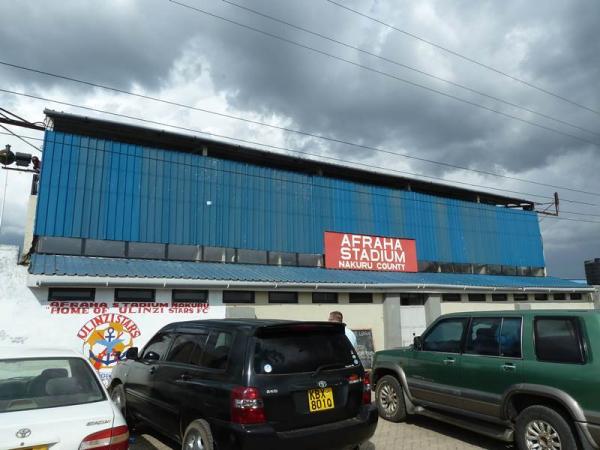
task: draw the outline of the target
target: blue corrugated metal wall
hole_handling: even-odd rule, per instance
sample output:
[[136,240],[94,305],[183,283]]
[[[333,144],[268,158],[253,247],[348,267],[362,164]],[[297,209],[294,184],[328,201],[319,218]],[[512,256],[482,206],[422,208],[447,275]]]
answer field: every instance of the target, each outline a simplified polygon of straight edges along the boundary
[[335,179],[296,173],[185,153],[151,148],[55,132],[47,131],[35,229],[37,235],[180,244],[192,244],[309,253],[323,253],[323,230],[416,238],[419,260],[527,266],[544,266],[541,236],[536,213],[496,207]]

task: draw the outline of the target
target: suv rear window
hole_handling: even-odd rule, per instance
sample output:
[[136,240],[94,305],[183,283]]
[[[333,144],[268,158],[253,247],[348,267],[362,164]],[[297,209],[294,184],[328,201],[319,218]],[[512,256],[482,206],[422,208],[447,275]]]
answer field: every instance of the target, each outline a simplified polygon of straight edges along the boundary
[[534,325],[535,333],[535,347],[538,360],[548,362],[580,364],[585,363],[585,357],[580,333],[579,324],[576,318],[571,317],[569,318],[536,318]]
[[81,358],[49,358],[41,359],[0,360],[0,413],[16,411],[32,410],[90,403],[104,400],[105,396],[92,369]]
[[329,331],[317,330],[319,331],[289,331],[272,336],[257,338],[254,354],[254,371],[258,374],[283,374],[309,372],[313,372],[320,367],[324,370],[340,368],[359,365],[358,356],[346,337],[344,333],[336,333]]

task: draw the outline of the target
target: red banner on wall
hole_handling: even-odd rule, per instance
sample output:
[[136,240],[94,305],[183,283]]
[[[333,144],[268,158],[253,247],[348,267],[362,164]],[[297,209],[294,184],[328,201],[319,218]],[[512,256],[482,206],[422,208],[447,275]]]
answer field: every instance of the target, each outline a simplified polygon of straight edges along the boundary
[[329,269],[358,270],[383,271],[418,272],[415,240],[390,237],[373,236],[349,233],[325,232],[324,238],[325,244],[325,267]]

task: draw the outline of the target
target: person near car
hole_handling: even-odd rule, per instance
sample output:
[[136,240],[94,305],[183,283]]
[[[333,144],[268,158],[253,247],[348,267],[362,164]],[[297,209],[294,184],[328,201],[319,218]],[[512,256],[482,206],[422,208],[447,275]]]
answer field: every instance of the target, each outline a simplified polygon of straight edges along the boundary
[[[357,344],[357,339],[355,333],[347,326],[345,326],[345,333],[351,344],[356,350]],[[328,321],[332,322],[336,322],[343,323],[343,315],[339,310],[330,312]]]

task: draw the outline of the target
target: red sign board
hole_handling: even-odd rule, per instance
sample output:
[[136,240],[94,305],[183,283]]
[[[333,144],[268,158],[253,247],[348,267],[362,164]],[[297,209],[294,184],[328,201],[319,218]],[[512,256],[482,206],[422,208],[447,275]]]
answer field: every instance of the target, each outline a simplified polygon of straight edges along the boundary
[[330,269],[384,271],[417,272],[416,242],[412,239],[403,239],[391,237],[384,237],[347,233],[325,232],[325,267]]

